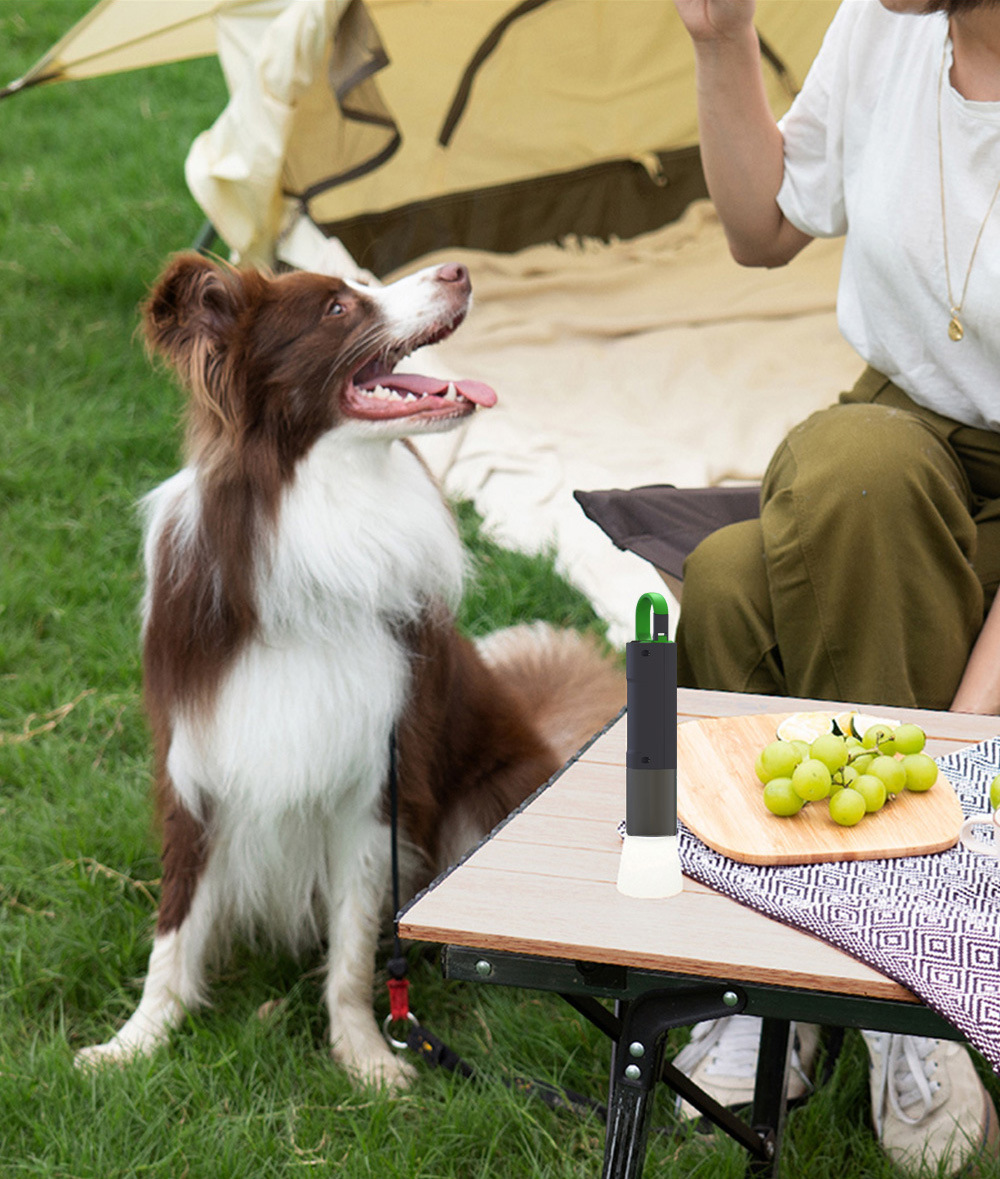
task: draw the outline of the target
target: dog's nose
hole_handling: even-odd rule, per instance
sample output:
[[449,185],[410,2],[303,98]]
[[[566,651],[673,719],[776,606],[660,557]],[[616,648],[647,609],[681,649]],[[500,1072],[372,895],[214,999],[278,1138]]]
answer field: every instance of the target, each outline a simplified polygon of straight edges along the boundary
[[439,267],[436,273],[436,278],[444,282],[457,284],[462,288],[468,290],[472,286],[467,268],[463,265],[455,263],[449,263]]

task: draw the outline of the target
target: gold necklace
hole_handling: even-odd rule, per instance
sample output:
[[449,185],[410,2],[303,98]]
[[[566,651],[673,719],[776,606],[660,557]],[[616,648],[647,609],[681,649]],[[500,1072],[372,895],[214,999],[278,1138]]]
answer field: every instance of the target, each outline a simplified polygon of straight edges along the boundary
[[965,333],[964,327],[959,317],[967,294],[970,277],[980,242],[1000,192],[1000,180],[996,186],[985,216],[977,234],[966,272],[960,299],[956,303],[953,293],[950,272],[946,212],[942,125],[942,100],[947,52],[947,38],[942,55],[939,79],[937,111],[937,120],[940,190],[944,258],[950,317],[948,328],[949,339],[956,342],[961,341]]

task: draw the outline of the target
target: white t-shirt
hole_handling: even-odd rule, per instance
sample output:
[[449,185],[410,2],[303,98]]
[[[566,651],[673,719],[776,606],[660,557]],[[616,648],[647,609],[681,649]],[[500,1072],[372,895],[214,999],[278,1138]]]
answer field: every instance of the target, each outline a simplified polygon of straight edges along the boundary
[[846,236],[838,299],[839,329],[861,357],[924,406],[969,425],[1000,432],[1000,199],[994,205],[977,251],[959,316],[966,333],[959,343],[949,339],[950,310],[944,256],[938,130],[938,97],[943,53],[945,73],[940,109],[951,290],[960,301],[973,247],[1000,179],[1000,102],[969,102],[949,84],[951,45],[945,14],[909,15],[890,13],[876,0],[843,0],[799,96],[780,124],[785,140],[785,176],[777,201],[789,221],[810,236]]

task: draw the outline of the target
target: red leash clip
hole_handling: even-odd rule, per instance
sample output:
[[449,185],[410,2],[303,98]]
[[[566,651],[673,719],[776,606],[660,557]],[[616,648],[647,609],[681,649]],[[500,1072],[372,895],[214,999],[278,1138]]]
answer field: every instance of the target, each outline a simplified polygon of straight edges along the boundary
[[409,1047],[407,1040],[399,1040],[393,1037],[390,1029],[393,1024],[402,1023],[416,1024],[416,1017],[411,1013],[409,1005],[409,980],[407,976],[407,963],[405,957],[398,955],[387,962],[389,976],[387,983],[390,999],[390,1012],[383,1024],[383,1033],[391,1046],[399,1051]]
[[407,977],[401,978],[391,978],[387,980],[390,999],[390,1015],[393,1022],[407,1020],[410,1013],[408,992],[409,988],[409,981]]

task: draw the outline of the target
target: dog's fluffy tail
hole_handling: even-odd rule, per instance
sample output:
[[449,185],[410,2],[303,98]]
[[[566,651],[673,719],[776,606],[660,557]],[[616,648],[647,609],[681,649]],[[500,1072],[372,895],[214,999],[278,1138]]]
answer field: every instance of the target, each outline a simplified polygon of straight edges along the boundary
[[570,757],[596,732],[617,715],[626,702],[625,671],[616,658],[602,650],[595,637],[567,629],[558,629],[542,622],[512,626],[476,640],[479,653],[521,703],[562,763]]

